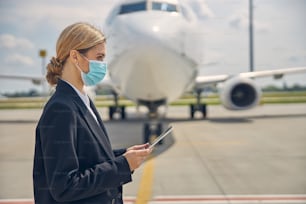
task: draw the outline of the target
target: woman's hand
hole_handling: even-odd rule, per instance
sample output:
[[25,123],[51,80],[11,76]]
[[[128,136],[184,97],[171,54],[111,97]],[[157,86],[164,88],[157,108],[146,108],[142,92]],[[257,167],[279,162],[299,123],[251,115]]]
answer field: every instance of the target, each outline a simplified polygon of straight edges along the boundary
[[127,160],[129,164],[130,170],[133,171],[139,167],[150,154],[151,154],[152,150],[151,148],[148,148],[149,146],[148,142],[147,144],[137,145],[131,147],[127,149],[127,150],[123,155]]
[[145,149],[149,148],[149,143],[145,143],[147,144],[135,145],[133,146],[128,148],[127,151],[134,150],[138,150]]

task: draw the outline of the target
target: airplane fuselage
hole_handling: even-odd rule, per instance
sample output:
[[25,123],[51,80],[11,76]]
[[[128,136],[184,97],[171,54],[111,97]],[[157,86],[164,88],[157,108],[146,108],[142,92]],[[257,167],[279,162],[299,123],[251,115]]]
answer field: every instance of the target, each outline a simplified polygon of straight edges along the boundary
[[107,37],[108,54],[112,56],[109,63],[109,74],[112,80],[126,97],[136,102],[140,100],[145,101],[155,101],[164,100],[169,103],[181,96],[194,82],[197,75],[197,70],[195,61],[189,57],[184,48],[186,40],[186,31],[190,31],[191,27],[188,23],[182,16],[175,12],[153,11],[143,11],[116,16],[109,25],[106,35]]

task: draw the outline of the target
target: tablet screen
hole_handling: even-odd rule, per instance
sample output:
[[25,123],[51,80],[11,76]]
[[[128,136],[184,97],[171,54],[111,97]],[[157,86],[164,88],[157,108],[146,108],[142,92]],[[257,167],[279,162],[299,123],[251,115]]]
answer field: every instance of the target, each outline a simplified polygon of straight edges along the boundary
[[157,144],[171,132],[173,128],[172,126],[169,126],[161,135],[157,137],[154,141],[149,147],[150,148],[152,148]]

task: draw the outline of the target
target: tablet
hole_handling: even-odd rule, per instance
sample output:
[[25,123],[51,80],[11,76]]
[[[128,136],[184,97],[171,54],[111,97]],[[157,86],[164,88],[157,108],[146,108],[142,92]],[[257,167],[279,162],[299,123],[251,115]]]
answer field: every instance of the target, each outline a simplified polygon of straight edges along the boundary
[[154,140],[152,144],[150,144],[149,148],[152,148],[157,144],[170,133],[173,129],[172,125],[171,127],[170,125],[163,133]]

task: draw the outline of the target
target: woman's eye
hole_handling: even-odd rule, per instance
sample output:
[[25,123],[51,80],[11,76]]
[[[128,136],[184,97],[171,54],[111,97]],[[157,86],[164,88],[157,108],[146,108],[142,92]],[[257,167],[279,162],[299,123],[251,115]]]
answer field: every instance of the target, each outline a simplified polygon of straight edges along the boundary
[[97,56],[97,60],[102,61],[103,61],[104,57],[103,56],[99,56],[98,58]]

